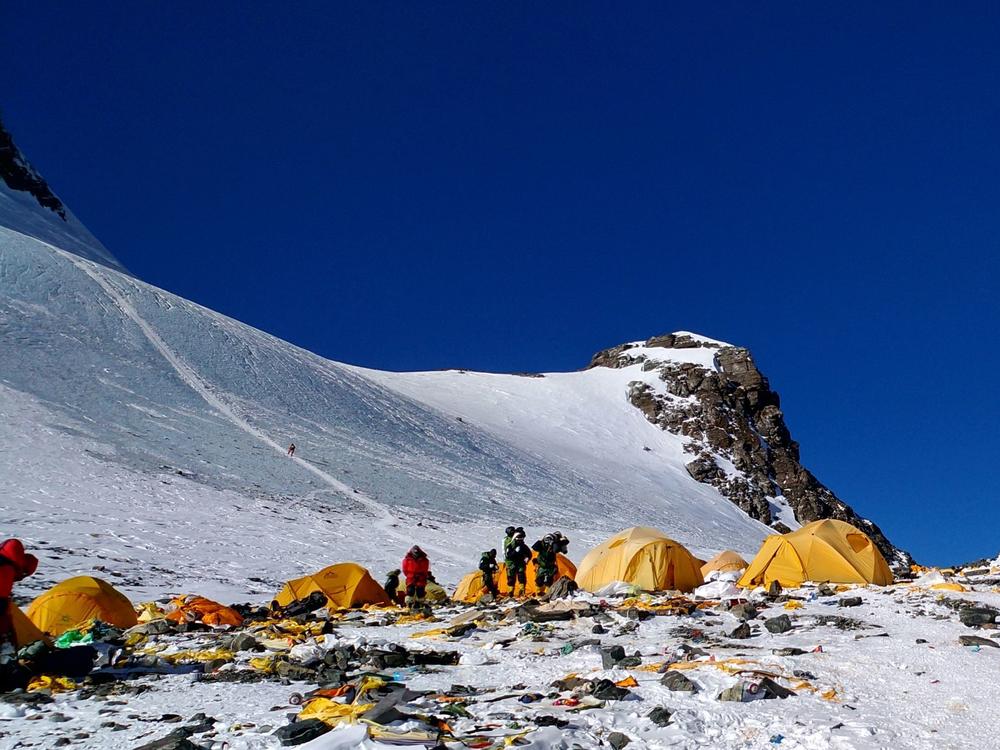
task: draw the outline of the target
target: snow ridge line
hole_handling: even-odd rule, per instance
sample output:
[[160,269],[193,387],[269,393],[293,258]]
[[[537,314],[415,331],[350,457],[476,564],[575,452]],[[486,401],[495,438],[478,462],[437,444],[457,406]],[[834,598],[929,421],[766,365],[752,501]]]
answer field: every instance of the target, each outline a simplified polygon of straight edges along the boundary
[[[153,347],[157,350],[177,373],[181,380],[199,395],[207,403],[235,426],[284,456],[286,449],[236,413],[233,408],[212,391],[192,367],[181,359],[117,289],[107,280],[97,265],[35,237],[4,227],[8,231],[39,243],[62,256],[99,285],[126,317],[134,322]],[[408,545],[412,543],[412,537],[394,529],[397,519],[387,507],[301,458],[285,457],[311,472],[341,494],[359,501],[376,519],[375,524],[384,533]],[[471,559],[440,546],[424,544],[423,546],[439,555],[467,564],[472,564]]]

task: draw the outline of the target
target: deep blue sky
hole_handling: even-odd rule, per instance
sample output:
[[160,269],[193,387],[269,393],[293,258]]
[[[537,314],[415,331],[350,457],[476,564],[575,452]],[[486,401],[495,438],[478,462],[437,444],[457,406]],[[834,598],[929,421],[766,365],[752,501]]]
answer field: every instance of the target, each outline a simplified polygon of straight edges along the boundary
[[670,330],[688,329],[750,347],[777,390],[806,462],[822,480],[924,561],[940,564],[998,553],[998,286],[1000,211],[1000,11],[995,4],[857,4],[643,3],[76,3],[5,0],[0,6],[3,114],[23,149],[81,219],[137,276],[334,359],[389,369],[553,370],[578,368],[596,349]]

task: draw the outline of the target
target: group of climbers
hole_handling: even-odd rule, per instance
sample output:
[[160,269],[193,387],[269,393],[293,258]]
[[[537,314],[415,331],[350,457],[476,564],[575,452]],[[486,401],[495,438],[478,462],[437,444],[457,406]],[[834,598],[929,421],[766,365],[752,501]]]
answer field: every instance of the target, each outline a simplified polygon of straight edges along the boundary
[[[534,560],[535,568],[535,585],[540,593],[544,593],[553,583],[557,574],[557,555],[567,553],[569,541],[561,532],[553,532],[538,540],[530,548],[525,541],[526,533],[522,527],[509,526],[505,530],[505,537],[503,541],[503,564],[505,568],[507,588],[514,597],[525,596],[527,588],[527,565]],[[426,553],[415,544],[405,555],[400,568],[391,570],[385,579],[384,588],[391,601],[415,611],[426,607],[428,586],[436,586],[430,568],[430,561]],[[499,598],[500,592],[497,581],[500,566],[497,549],[491,549],[482,553],[479,564],[484,586],[494,599]]]
[[[503,545],[504,557],[503,562],[506,572],[507,588],[514,597],[524,596],[527,588],[527,566],[534,558],[535,568],[535,584],[540,594],[544,593],[557,577],[557,554],[565,554],[568,549],[569,540],[560,532],[554,532],[545,536],[537,541],[529,548],[525,541],[525,530],[521,527],[508,526],[505,530]],[[479,565],[485,588],[495,599],[500,596],[496,578],[500,568],[496,549],[490,549],[482,554]]]

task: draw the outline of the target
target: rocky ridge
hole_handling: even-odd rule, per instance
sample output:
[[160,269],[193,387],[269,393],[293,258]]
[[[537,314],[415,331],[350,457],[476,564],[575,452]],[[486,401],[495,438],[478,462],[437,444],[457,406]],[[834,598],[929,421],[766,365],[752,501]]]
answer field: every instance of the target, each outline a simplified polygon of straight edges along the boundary
[[[846,521],[867,532],[892,566],[908,568],[912,560],[909,554],[893,545],[875,523],[861,517],[800,463],[799,444],[793,440],[780,407],[780,396],[772,390],[747,349],[684,333],[659,335],[646,341],[625,344],[596,353],[587,369],[598,367],[622,368],[641,365],[643,372],[655,372],[659,382],[631,381],[627,398],[652,423],[686,439],[685,449],[692,457],[686,468],[693,479],[713,486],[752,517],[784,533],[788,528],[774,517],[776,505],[784,499],[800,523],[830,518]],[[665,351],[662,360],[648,350],[713,349],[713,370],[695,363],[673,361]]]
[[11,135],[0,120],[0,178],[12,190],[27,192],[33,196],[41,206],[50,210],[66,222],[67,216],[65,207],[38,172],[29,164],[15,143]]

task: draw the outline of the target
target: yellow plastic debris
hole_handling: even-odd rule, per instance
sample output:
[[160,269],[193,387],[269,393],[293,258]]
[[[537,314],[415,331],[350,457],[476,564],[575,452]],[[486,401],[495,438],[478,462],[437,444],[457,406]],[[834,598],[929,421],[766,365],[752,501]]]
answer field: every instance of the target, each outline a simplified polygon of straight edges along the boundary
[[249,660],[249,663],[252,668],[266,674],[272,674],[275,669],[275,659],[272,657],[254,657]]
[[34,678],[27,684],[27,691],[31,692],[48,691],[52,693],[59,693],[74,690],[77,686],[75,681],[66,677],[55,677],[47,675],[42,675]]
[[162,619],[166,615],[166,611],[158,606],[155,602],[147,602],[139,606],[139,613],[137,618],[139,623],[146,623],[158,619]]
[[185,650],[173,653],[159,653],[160,658],[171,663],[188,662],[197,662],[221,659],[227,661],[231,661],[235,658],[235,654],[231,651],[222,649],[200,650],[195,650]]
[[795,600],[788,600],[784,605],[784,610],[794,610],[804,608],[802,602]]
[[310,719],[317,719],[331,726],[335,726],[343,722],[356,723],[359,716],[374,707],[375,703],[343,704],[327,698],[316,698],[307,702],[299,715],[299,720]]
[[429,630],[421,631],[413,634],[409,637],[413,639],[432,638],[447,634],[449,628],[438,628]]
[[961,584],[954,582],[940,582],[942,583],[931,584],[930,589],[934,590],[958,592],[966,592],[968,589]]

